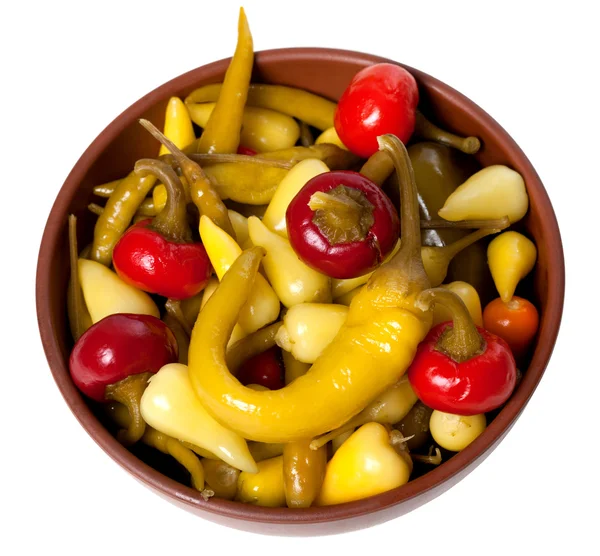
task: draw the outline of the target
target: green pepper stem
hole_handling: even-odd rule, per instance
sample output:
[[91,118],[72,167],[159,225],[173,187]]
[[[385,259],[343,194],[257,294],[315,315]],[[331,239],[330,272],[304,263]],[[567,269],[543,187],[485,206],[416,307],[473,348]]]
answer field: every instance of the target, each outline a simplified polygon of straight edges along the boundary
[[146,429],[146,424],[141,416],[140,405],[142,395],[146,388],[148,381],[152,374],[147,372],[129,376],[122,380],[106,387],[105,396],[108,400],[116,401],[127,407],[131,419],[127,427],[118,432],[117,438],[123,445],[128,446],[134,444],[142,438]]
[[192,241],[192,235],[187,216],[187,205],[183,186],[178,176],[171,166],[164,161],[152,159],[141,159],[136,162],[134,170],[136,174],[144,176],[150,174],[156,176],[165,186],[167,193],[167,201],[162,211],[152,220],[152,227],[167,239],[174,242],[183,243]]
[[360,170],[361,174],[380,186],[382,186],[386,179],[391,175],[394,170],[394,165],[389,155],[382,151],[377,151],[365,162]]
[[95,203],[89,203],[87,209],[93,214],[97,216],[100,216],[104,211],[104,207],[101,206]]
[[236,372],[245,361],[271,348],[276,345],[276,335],[284,321],[278,321],[274,323],[256,331],[241,339],[228,348],[226,356],[227,365],[231,373],[235,375]]
[[233,163],[247,163],[261,165],[276,168],[287,169],[291,169],[297,161],[289,162],[282,160],[264,158],[259,154],[255,155],[231,154],[187,153],[188,158],[194,161],[208,166],[212,164]]
[[417,454],[411,454],[411,458],[415,461],[432,465],[438,465],[442,463],[442,457],[440,449],[437,447],[435,447],[435,455],[433,455],[433,449],[430,449],[429,453],[430,454],[426,456]]
[[378,137],[379,149],[389,155],[395,168],[400,186],[401,245],[400,249],[389,262],[381,266],[372,276],[370,280],[371,284],[383,282],[382,287],[392,287],[402,295],[418,292],[429,287],[430,283],[424,268],[421,256],[421,237],[417,188],[411,162],[405,146],[396,136],[389,134]]
[[438,303],[444,306],[451,312],[453,319],[453,327],[447,327],[438,340],[437,349],[459,363],[466,361],[483,352],[485,345],[484,341],[477,329],[465,304],[459,296],[452,291],[442,288],[432,288],[422,292],[419,297],[419,304],[423,306],[425,310]]
[[421,229],[447,229],[445,228],[463,229],[496,228],[501,230],[504,229],[510,225],[509,218],[506,216],[499,219],[491,219],[453,221],[449,221],[441,219],[421,220]]
[[442,247],[436,247],[440,251],[447,260],[451,260],[455,256],[461,251],[486,236],[498,233],[504,228],[481,228],[450,244]]
[[414,134],[422,138],[455,148],[467,154],[474,154],[479,151],[481,144],[479,139],[473,136],[465,137],[461,137],[440,128],[428,120],[418,109],[416,113],[415,129]]

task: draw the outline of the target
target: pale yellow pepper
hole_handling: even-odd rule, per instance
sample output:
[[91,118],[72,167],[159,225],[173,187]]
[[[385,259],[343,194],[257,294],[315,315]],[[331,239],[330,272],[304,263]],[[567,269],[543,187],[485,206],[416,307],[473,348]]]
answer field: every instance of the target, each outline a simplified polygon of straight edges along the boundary
[[470,177],[451,194],[446,200],[443,207],[437,212],[440,217],[450,221],[485,219],[495,219],[507,216],[512,224],[524,217],[528,209],[529,201],[524,181],[519,173],[503,165],[492,165],[481,170]]
[[[477,291],[473,286],[463,281],[456,281],[439,286],[457,294],[465,304],[474,322],[477,326],[483,326],[481,302]],[[435,304],[433,311],[433,326],[440,323],[453,320],[452,313],[441,304]]]
[[434,410],[431,415],[429,425],[430,431],[434,441],[441,447],[447,450],[457,452],[464,449],[483,433],[486,427],[486,419],[485,414],[480,414],[469,416],[461,416]]
[[336,127],[330,127],[322,132],[316,139],[314,144],[318,144],[327,143],[334,144],[341,148],[345,150],[349,150],[343,143],[339,137],[335,128]]
[[354,432],[337,450],[327,465],[325,476],[321,490],[315,504],[320,506],[344,503],[361,499],[394,489],[407,483],[412,471],[412,462],[401,433],[394,431],[390,432],[380,423],[367,423]]
[[172,437],[203,448],[238,469],[252,473],[257,471],[257,465],[252,456],[244,439],[219,423],[207,412],[195,394],[190,381],[187,367],[177,362],[163,366],[151,379],[141,398],[140,408],[142,417],[146,423],[155,429]]
[[328,172],[330,170],[325,163],[315,158],[302,160],[292,168],[282,180],[275,192],[264,214],[262,221],[270,230],[277,233],[282,236],[287,238],[286,212],[289,205],[292,200],[308,181],[318,175]]
[[311,446],[314,450],[341,435],[346,433],[350,430],[354,430],[358,427],[370,422],[374,422],[391,425],[400,422],[410,411],[417,401],[417,397],[406,375],[404,375],[397,383],[389,388],[368,405],[366,408],[342,426],[326,434],[315,439],[311,442]]
[[292,306],[286,313],[283,320],[283,324],[279,329],[275,338],[277,345],[286,351],[291,353],[296,360],[306,363],[313,363],[333,340],[345,322],[348,312],[348,306],[334,304],[303,303]]
[[254,473],[250,472],[243,472],[239,474],[237,489],[236,500],[243,502],[266,507],[282,507],[286,505],[283,474],[283,456],[279,456],[274,458],[268,459],[258,462],[258,471]]
[[[243,113],[240,137],[240,144],[261,153],[291,148],[295,145],[300,135],[300,128],[297,122],[291,117],[276,111],[264,108],[246,106]],[[187,107],[191,120],[202,128],[206,127],[209,118],[215,107],[215,103],[189,103]]]
[[519,282],[533,270],[537,256],[537,250],[535,244],[525,236],[515,231],[508,231],[501,234],[489,243],[487,252],[488,264],[499,295],[504,303],[508,303],[512,298]]
[[[276,293],[263,276],[258,273],[249,300],[240,312],[238,323],[247,334],[251,333],[276,320],[280,311],[280,303]],[[203,215],[200,219],[199,229],[201,238],[212,265],[220,281],[232,264],[243,251],[236,241],[209,218]]]
[[[216,291],[219,285],[219,279],[213,276],[209,280],[208,284],[203,291],[203,294],[200,311],[204,308],[208,301]],[[236,323],[234,327],[228,342],[227,347],[230,347],[238,341],[247,336],[247,334],[243,328],[241,327],[239,323]]]
[[327,303],[331,301],[331,283],[330,278],[309,267],[298,258],[288,240],[271,231],[257,217],[251,216],[248,220],[250,238],[253,244],[265,248],[266,254],[262,263],[267,276],[279,299],[288,308],[300,303],[318,302]]
[[150,296],[146,293],[125,282],[113,271],[99,262],[80,258],[78,262],[79,280],[83,293],[86,306],[93,323],[97,322],[109,315],[119,313],[147,314],[160,318],[160,311]]
[[[193,142],[196,138],[194,133],[192,121],[186,106],[179,97],[171,97],[168,102],[165,113],[165,119],[163,131],[164,135],[175,144],[178,148],[183,149]],[[171,153],[165,146],[161,144],[159,152],[159,156]]]
[[228,210],[229,217],[235,233],[236,237],[236,241],[243,250],[252,246],[252,244],[249,238],[248,225],[247,218],[238,212],[232,210]]

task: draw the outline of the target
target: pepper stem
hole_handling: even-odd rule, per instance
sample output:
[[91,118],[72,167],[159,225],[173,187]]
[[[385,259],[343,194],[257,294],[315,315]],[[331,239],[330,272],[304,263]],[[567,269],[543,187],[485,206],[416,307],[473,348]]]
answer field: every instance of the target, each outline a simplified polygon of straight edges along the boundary
[[165,186],[167,193],[167,201],[162,211],[152,220],[152,227],[170,241],[181,243],[192,242],[192,235],[187,216],[187,205],[183,186],[178,176],[171,166],[164,161],[152,159],[141,159],[136,162],[134,170],[136,174],[144,176],[151,174],[157,177]]
[[238,370],[245,361],[275,346],[277,333],[284,322],[280,320],[254,332],[234,343],[227,351],[226,357],[227,365],[231,373],[235,375]]
[[[438,465],[442,463],[442,457],[440,449],[436,447],[431,446],[428,455],[411,454],[411,458],[415,461],[428,464],[434,465]],[[435,455],[432,454],[435,450]]]
[[342,185],[338,186],[326,192],[315,192],[311,197],[308,204],[309,208],[315,212],[313,221],[331,245],[342,243],[358,241],[364,241],[374,223],[373,206],[362,191]]
[[[443,253],[443,256],[449,261],[461,251],[486,236],[499,233],[504,228],[500,227],[496,228],[482,228],[473,232],[462,238],[448,245],[437,248],[439,253]],[[510,224],[507,220],[505,228]]]
[[405,146],[397,137],[391,134],[387,134],[378,137],[379,148],[390,156],[395,168],[400,186],[401,246],[399,250],[389,262],[384,264],[374,273],[366,286],[370,288],[380,286],[389,288],[403,296],[413,293],[417,293],[429,287],[430,283],[424,268],[421,256],[421,238],[417,188],[411,162]]
[[418,109],[416,113],[415,129],[414,134],[422,138],[455,148],[467,154],[474,154],[479,151],[481,144],[479,139],[473,136],[463,137],[456,135],[440,128],[428,120]]
[[466,361],[479,354],[484,350],[485,346],[484,340],[478,331],[466,306],[460,297],[452,291],[441,288],[432,288],[421,292],[418,301],[426,311],[438,303],[447,308],[453,316],[453,324],[445,329],[437,342],[437,349],[459,363]]
[[106,387],[105,396],[108,400],[119,402],[127,407],[131,420],[127,428],[121,429],[118,433],[117,438],[123,445],[128,446],[134,444],[142,438],[146,429],[146,424],[141,416],[140,405],[142,395],[145,390],[152,373],[146,372],[129,376],[122,380]]
[[463,229],[496,228],[500,230],[504,229],[510,225],[509,218],[506,216],[499,219],[483,219],[473,220],[449,221],[441,219],[421,220],[421,229],[447,229],[445,228]]

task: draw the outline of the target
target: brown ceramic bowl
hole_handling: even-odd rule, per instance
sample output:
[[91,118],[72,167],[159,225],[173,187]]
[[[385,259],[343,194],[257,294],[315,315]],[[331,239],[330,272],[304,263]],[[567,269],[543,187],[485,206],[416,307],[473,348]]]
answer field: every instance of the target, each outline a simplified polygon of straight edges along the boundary
[[[524,177],[531,202],[530,210],[522,224],[538,246],[538,260],[531,282],[532,295],[541,312],[541,325],[530,364],[513,396],[478,439],[465,449],[438,467],[397,489],[363,500],[331,507],[318,507],[301,510],[263,508],[215,499],[204,501],[198,492],[176,480],[177,476],[165,461],[154,454],[141,451],[132,453],[118,443],[71,381],[68,369],[68,356],[72,345],[66,315],[66,290],[69,268],[67,233],[67,214],[77,214],[80,222],[80,244],[84,245],[91,240],[93,218],[84,209],[92,197],[92,186],[126,175],[137,159],[156,153],[156,143],[136,121],[142,116],[162,127],[166,101],[173,95],[184,96],[200,85],[221,81],[230,60],[222,60],[191,71],[163,85],[139,100],[114,120],[94,141],[79,159],[60,191],[48,219],[39,254],[36,290],[39,327],[48,362],[57,384],[74,415],[95,441],[117,462],[143,483],[167,500],[209,519],[235,528],[285,535],[311,535],[363,528],[403,514],[444,492],[478,465],[504,437],[524,408],[540,380],[553,350],[561,319],[564,293],[564,264],[560,233],[552,206],[538,175],[523,152],[497,122],[466,97],[429,75],[408,67],[418,81],[421,94],[421,107],[435,122],[457,133],[480,137],[484,146],[476,156],[483,165],[505,164],[519,171]],[[356,52],[315,48],[300,48],[259,52],[256,56],[254,80],[300,87],[334,100],[338,99],[355,73],[366,66],[388,60]]]

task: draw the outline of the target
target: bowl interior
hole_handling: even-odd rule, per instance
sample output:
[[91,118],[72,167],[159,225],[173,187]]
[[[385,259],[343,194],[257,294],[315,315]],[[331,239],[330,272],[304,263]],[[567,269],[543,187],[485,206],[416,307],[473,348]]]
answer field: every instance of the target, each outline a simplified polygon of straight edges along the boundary
[[[38,318],[41,336],[52,373],[67,403],[84,428],[107,453],[136,477],[165,497],[200,511],[203,515],[214,514],[230,518],[278,524],[317,523],[352,518],[410,501],[415,505],[450,486],[474,466],[506,434],[538,384],[552,351],[559,328],[564,292],[564,265],[560,235],[552,207],[539,177],[519,147],[491,117],[461,94],[430,76],[407,66],[419,83],[422,110],[439,125],[460,134],[479,136],[484,146],[476,156],[482,165],[505,164],[520,172],[525,180],[531,202],[529,213],[520,225],[538,246],[538,262],[524,286],[541,311],[541,325],[530,365],[512,398],[475,442],[439,467],[399,488],[365,500],[327,508],[311,508],[304,510],[268,509],[215,499],[205,502],[197,491],[185,486],[186,476],[170,459],[142,446],[131,453],[118,443],[98,416],[97,408],[83,399],[70,379],[67,363],[72,345],[66,315],[66,289],[69,270],[67,214],[78,215],[80,247],[88,244],[92,237],[94,219],[85,207],[94,199],[93,186],[127,175],[137,159],[158,153],[157,143],[136,121],[142,116],[162,128],[166,103],[173,94],[183,97],[200,85],[222,81],[229,60],[223,60],[186,73],[149,93],[115,119],[86,150],[66,180],[51,211],[40,248],[36,287]],[[260,52],[256,55],[254,81],[300,87],[334,100],[338,99],[354,74],[367,65],[388,60],[364,54],[336,50],[303,48]]]

